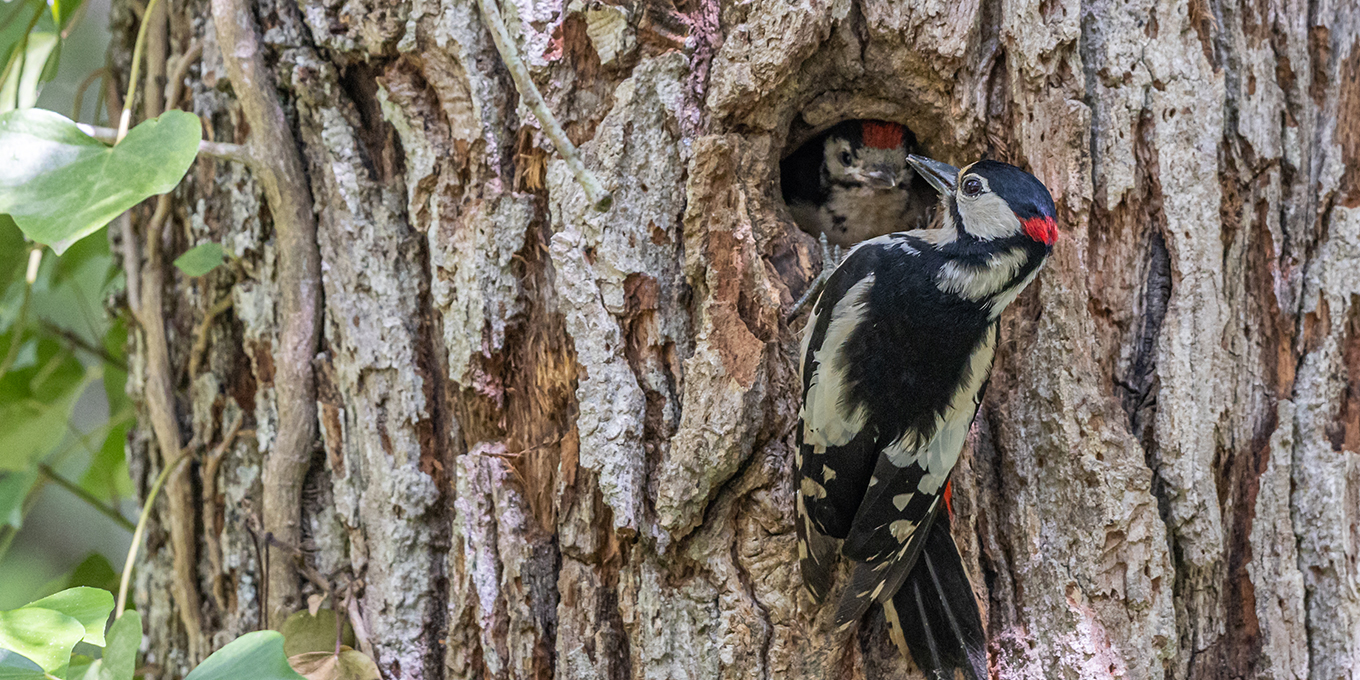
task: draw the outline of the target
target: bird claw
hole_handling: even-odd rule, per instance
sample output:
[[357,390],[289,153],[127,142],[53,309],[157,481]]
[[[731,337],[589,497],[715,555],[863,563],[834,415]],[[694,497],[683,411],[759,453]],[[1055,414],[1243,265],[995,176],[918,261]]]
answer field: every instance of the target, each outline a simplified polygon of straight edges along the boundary
[[825,232],[819,236],[822,259],[822,270],[810,283],[805,293],[798,299],[790,310],[785,316],[785,323],[790,322],[799,315],[806,306],[817,298],[842,258],[842,248],[838,245],[833,246],[829,244]]

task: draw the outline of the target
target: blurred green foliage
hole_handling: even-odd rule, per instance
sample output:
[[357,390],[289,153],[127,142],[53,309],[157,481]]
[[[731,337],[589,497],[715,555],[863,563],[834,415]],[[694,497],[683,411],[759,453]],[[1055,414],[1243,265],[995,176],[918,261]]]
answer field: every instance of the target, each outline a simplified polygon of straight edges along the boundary
[[[60,258],[45,250],[30,286],[27,278],[31,247],[9,215],[0,215],[0,610],[76,585],[117,587],[110,558],[120,559],[132,537],[126,516],[137,509],[124,451],[133,410],[124,393],[126,321],[107,313],[105,301],[123,290],[123,281],[103,235],[78,241]],[[38,103],[69,112],[82,83],[102,91],[102,82],[90,76],[103,66],[108,43],[107,0],[10,0],[0,3],[0,113]],[[87,96],[84,107],[88,121],[93,123],[97,96]]]

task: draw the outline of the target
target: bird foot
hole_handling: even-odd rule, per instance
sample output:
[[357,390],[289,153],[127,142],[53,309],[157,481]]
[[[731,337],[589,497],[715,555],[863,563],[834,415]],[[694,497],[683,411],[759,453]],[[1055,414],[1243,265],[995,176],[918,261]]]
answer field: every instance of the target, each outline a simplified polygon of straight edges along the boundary
[[798,299],[790,310],[785,316],[785,323],[789,322],[796,318],[807,305],[816,300],[832,273],[839,264],[842,257],[842,248],[838,245],[832,246],[827,242],[826,234],[822,233],[819,237],[822,259],[822,268],[817,277],[813,279],[805,293]]

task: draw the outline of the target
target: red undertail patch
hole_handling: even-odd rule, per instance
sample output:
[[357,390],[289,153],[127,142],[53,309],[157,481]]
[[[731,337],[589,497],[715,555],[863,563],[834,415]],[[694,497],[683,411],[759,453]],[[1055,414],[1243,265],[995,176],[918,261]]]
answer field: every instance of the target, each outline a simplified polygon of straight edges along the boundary
[[954,515],[954,511],[952,507],[952,479],[946,482],[943,493],[943,498],[950,522],[952,526]]
[[1021,223],[1027,236],[1034,240],[1050,246],[1058,240],[1059,232],[1056,223],[1053,218],[1044,216],[1025,219]]
[[903,127],[896,123],[872,121],[865,121],[862,125],[862,135],[864,143],[870,147],[880,149],[895,149],[901,147],[903,142]]

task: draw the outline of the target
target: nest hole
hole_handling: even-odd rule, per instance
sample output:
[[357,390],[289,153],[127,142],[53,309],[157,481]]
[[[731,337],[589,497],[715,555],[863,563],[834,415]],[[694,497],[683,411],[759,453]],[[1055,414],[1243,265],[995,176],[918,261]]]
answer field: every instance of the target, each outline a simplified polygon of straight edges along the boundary
[[848,118],[820,128],[790,129],[788,139],[795,142],[779,163],[779,196],[791,220],[804,232],[816,239],[824,234],[831,245],[847,248],[859,242],[889,233],[926,228],[931,224],[940,197],[911,167],[906,157],[926,154],[915,132],[900,122],[871,118]]

